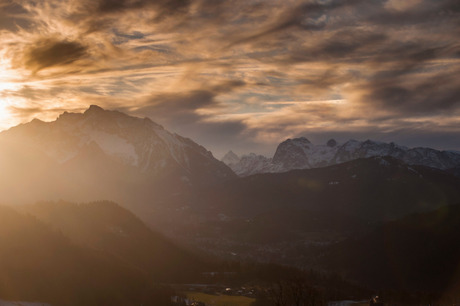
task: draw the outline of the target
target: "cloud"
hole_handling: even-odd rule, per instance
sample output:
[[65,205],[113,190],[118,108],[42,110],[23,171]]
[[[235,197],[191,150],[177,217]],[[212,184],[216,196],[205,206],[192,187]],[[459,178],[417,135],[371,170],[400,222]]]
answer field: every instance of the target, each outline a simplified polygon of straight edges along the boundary
[[415,6],[420,4],[421,0],[408,0],[404,1],[392,0],[388,0],[385,4],[385,8],[390,9],[388,10],[404,11],[410,9],[411,9]]
[[195,29],[196,22],[202,30],[206,28],[206,23],[216,21],[225,13],[226,9],[230,4],[226,1],[200,0],[99,0],[95,1],[89,0],[82,0],[78,4],[69,16],[69,20],[75,23],[78,23],[85,28],[85,32],[104,31],[114,27],[120,27],[120,19],[125,20],[134,15],[143,17],[134,20],[137,24],[123,24],[129,27],[140,25],[151,30],[156,29],[175,31],[179,29],[186,30],[191,28]]
[[0,73],[1,96],[17,107],[18,115],[24,108],[23,119],[35,115],[51,120],[52,109],[84,109],[89,104],[98,104],[149,117],[175,131],[197,140],[206,146],[217,148],[216,142],[227,147],[254,148],[306,133],[330,135],[330,133],[380,135],[401,129],[407,131],[413,128],[421,133],[442,128],[434,122],[451,122],[460,115],[458,76],[460,72],[460,8],[457,0],[412,0],[404,1],[382,0],[285,0],[245,0],[225,1],[203,0],[82,0],[16,1],[6,0],[0,3],[0,63],[4,68]]
[[286,62],[294,63],[305,62],[316,62],[320,61],[327,62],[331,64],[338,63],[354,63],[370,61],[375,54],[383,53],[389,38],[387,34],[366,30],[347,29],[334,32],[329,38],[323,39],[310,45],[304,45],[293,48],[286,59]]
[[192,1],[190,0],[125,0],[98,0],[97,3],[97,13],[109,13],[123,11],[128,10],[132,10],[143,9],[147,7],[152,7],[158,9],[161,14],[169,13],[182,12],[187,10],[190,5]]
[[193,91],[182,93],[157,94],[151,97],[146,104],[138,109],[138,112],[151,115],[152,118],[164,121],[168,121],[169,124],[174,126],[178,124],[183,125],[188,125],[196,122],[202,117],[195,111],[201,108],[218,107],[219,103],[215,99],[216,94],[214,92],[207,90],[193,90]]
[[181,92],[160,93],[154,94],[144,101],[140,107],[136,107],[136,112],[150,115],[152,119],[157,119],[173,127],[184,126],[189,126],[204,120],[208,116],[198,111],[205,109],[218,109],[224,107],[223,103],[216,99],[219,95],[228,93],[238,88],[245,86],[245,83],[241,81],[228,81],[211,85],[205,89],[197,89]]
[[213,84],[205,89],[194,89],[186,91],[154,94],[144,100],[142,104],[120,110],[128,112],[136,115],[147,116],[156,122],[166,126],[169,129],[180,134],[193,139],[200,143],[213,143],[212,148],[216,151],[217,147],[224,144],[230,140],[238,139],[247,128],[244,122],[237,120],[212,120],[214,115],[226,107],[219,97],[244,87],[246,84],[240,81],[226,81]]
[[7,0],[0,3],[0,30],[4,29],[10,31],[16,31],[22,28],[29,28],[31,24],[27,17],[27,11],[24,7],[17,3],[11,0]]
[[404,71],[391,71],[383,76],[376,76],[368,82],[365,82],[355,90],[362,91],[361,102],[366,103],[374,107],[390,110],[397,116],[416,116],[422,114],[430,113],[451,112],[456,110],[460,110],[460,81],[457,77],[460,72],[458,69],[439,72],[438,71],[430,73],[424,78],[416,78],[407,80],[397,76],[408,72]]
[[42,39],[28,46],[24,52],[22,60],[26,68],[36,73],[40,70],[53,67],[66,66],[72,64],[81,59],[89,57],[88,48],[80,43],[75,41],[60,40],[54,39]]

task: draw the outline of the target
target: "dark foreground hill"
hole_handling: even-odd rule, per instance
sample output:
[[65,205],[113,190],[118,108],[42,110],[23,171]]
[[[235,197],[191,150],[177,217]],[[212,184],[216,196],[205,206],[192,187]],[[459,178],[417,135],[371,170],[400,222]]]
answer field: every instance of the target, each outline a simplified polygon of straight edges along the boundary
[[325,268],[342,273],[346,277],[380,290],[391,290],[395,292],[418,292],[422,296],[430,296],[434,300],[442,300],[447,303],[460,299],[460,245],[458,235],[460,231],[460,205],[443,207],[431,212],[415,214],[396,221],[385,223],[363,237],[347,240],[323,250],[320,257]]
[[76,204],[60,201],[62,202],[44,202],[29,206],[25,210],[53,228],[59,231],[72,240],[76,244],[100,251],[116,258],[132,267],[148,274],[152,280],[164,282],[179,281],[189,281],[206,266],[198,258],[198,257],[178,247],[160,234],[151,230],[131,212],[112,202],[102,201],[84,204]]
[[30,216],[20,214],[8,208],[0,207],[0,295],[3,299],[18,300],[40,301],[60,305],[129,305],[133,302],[141,302],[148,291],[149,285],[147,278],[144,274],[111,257],[107,257],[99,252],[74,245],[64,236],[54,231],[34,218]]
[[59,203],[41,204],[29,207],[29,212],[34,213],[37,217],[5,207],[0,207],[0,298],[7,300],[21,300],[45,302],[56,305],[169,305],[171,293],[170,289],[156,285],[161,281],[178,281],[186,279],[201,267],[201,263],[160,236],[152,232],[130,213],[114,204],[102,202],[82,205]]

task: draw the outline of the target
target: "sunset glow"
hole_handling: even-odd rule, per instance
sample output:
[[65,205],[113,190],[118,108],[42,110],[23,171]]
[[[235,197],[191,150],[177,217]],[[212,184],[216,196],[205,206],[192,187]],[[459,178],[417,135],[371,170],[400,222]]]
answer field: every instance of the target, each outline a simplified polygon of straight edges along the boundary
[[0,0],[0,305],[56,306],[127,305],[173,306],[196,305],[273,306],[318,305],[460,305],[460,27],[460,0]]
[[342,140],[353,138],[390,139],[410,146],[423,145],[446,149],[460,149],[460,144],[448,141],[459,134],[458,126],[438,127],[459,120],[459,79],[458,8],[453,1],[416,0],[412,1],[359,1],[351,3],[336,1],[147,1],[73,0],[36,2],[29,0],[1,2],[0,7],[0,96],[2,103],[2,129],[36,118],[50,121],[64,111],[81,111],[93,103],[139,116],[146,116],[172,130],[197,140],[219,155],[231,148],[240,152],[271,152],[276,144],[289,137],[306,136],[320,143],[332,136]]
[[11,116],[8,109],[8,105],[6,101],[2,101],[2,103],[0,103],[0,121],[1,123],[0,128],[6,128],[8,125],[10,120],[11,120],[10,116]]

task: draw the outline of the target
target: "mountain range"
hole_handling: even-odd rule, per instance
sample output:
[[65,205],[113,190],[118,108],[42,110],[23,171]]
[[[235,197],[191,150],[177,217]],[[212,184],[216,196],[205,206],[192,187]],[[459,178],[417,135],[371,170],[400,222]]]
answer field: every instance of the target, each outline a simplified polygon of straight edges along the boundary
[[325,214],[340,213],[361,218],[366,221],[379,221],[392,220],[414,212],[429,211],[444,205],[460,203],[460,179],[445,171],[420,165],[408,165],[395,157],[378,157],[362,158],[331,166],[319,168],[295,170],[281,173],[265,173],[232,180],[215,185],[212,190],[201,190],[197,197],[195,207],[201,206],[206,210],[218,212],[229,217],[251,218],[275,210],[300,209],[321,212]]
[[[114,201],[133,211],[149,224],[163,230],[178,228],[175,224],[194,223],[221,215],[231,217],[244,216],[249,217],[267,213],[274,209],[294,207],[310,211],[328,209],[332,213],[347,214],[371,220],[386,220],[399,217],[409,213],[428,210],[456,201],[458,182],[452,175],[460,163],[460,153],[423,148],[410,149],[393,144],[351,140],[341,145],[331,138],[325,145],[313,145],[307,138],[289,139],[279,145],[272,160],[253,154],[238,158],[232,151],[221,161],[216,160],[211,153],[191,140],[170,132],[147,118],[132,117],[117,111],[108,111],[92,104],[84,113],[64,113],[52,122],[32,121],[0,133],[0,171],[6,175],[0,176],[0,203],[25,204],[43,200],[66,200],[76,202],[103,200]],[[267,171],[271,174],[239,178],[231,168],[240,175]]]
[[147,118],[132,117],[117,111],[109,111],[93,105],[83,113],[64,113],[53,122],[44,122],[36,119],[28,123],[17,126],[0,133],[0,173],[9,174],[0,176],[0,203],[28,203],[40,200],[49,200],[70,199],[74,201],[111,200],[132,205],[143,205],[148,201],[150,206],[156,206],[151,202],[161,202],[162,198],[181,193],[198,186],[235,177],[231,169],[213,157],[212,153],[191,140],[172,133]]
[[[87,306],[110,300],[109,289],[98,292],[86,287],[85,283],[96,286],[99,281],[120,290],[113,304],[131,301],[153,303],[143,297],[153,281],[186,281],[207,267],[200,258],[174,244],[179,243],[225,258],[273,262],[304,268],[317,268],[336,272],[365,284],[370,277],[352,259],[367,250],[358,247],[368,245],[378,249],[372,242],[385,243],[387,229],[394,237],[394,245],[401,249],[402,245],[392,227],[408,237],[416,236],[405,218],[412,214],[425,214],[421,221],[436,217],[435,211],[443,212],[442,207],[460,203],[460,153],[423,148],[410,148],[380,142],[351,140],[341,144],[332,139],[323,145],[315,145],[305,138],[288,139],[280,144],[272,158],[252,154],[239,157],[231,151],[220,161],[203,147],[191,140],[170,132],[147,118],[132,117],[117,111],[109,111],[93,105],[83,113],[64,113],[51,123],[35,120],[0,132],[0,203],[14,205],[20,212],[0,207],[0,298],[51,301],[61,305],[68,295],[78,304],[78,295]],[[397,287],[387,274],[372,284],[411,290],[419,289],[415,280],[408,278],[415,286]],[[450,257],[443,269],[443,287],[453,285],[446,280],[457,262]],[[437,244],[440,235],[427,235],[426,242],[448,252],[449,245]],[[408,257],[417,254],[403,251],[393,253],[405,263]],[[32,291],[30,295],[17,294],[21,283]],[[83,266],[96,267],[87,275],[79,273]],[[448,228],[447,244],[452,242],[454,229]],[[422,241],[414,239],[414,250],[420,250]],[[62,293],[61,297],[46,289],[45,285]],[[341,252],[348,255],[341,260],[333,261]],[[58,254],[72,254],[68,260],[59,258]],[[43,274],[49,280],[41,286],[40,279]],[[134,285],[128,288],[123,283],[124,278]],[[19,272],[24,265],[28,269],[26,274]],[[384,273],[376,267],[374,273]],[[55,271],[67,271],[64,276]],[[94,202],[89,204],[74,204],[70,203]],[[378,264],[386,260],[378,257]],[[30,282],[24,275],[32,275]],[[346,267],[356,267],[353,272]]]
[[306,169],[322,167],[333,165],[361,158],[380,156],[390,156],[401,160],[410,165],[422,165],[444,170],[453,169],[460,166],[460,153],[453,151],[441,151],[429,148],[410,148],[391,143],[387,143],[368,140],[364,141],[350,140],[342,144],[337,143],[334,139],[330,139],[325,145],[318,145],[311,143],[306,137],[288,139],[279,144],[272,159],[259,155],[253,153],[239,157],[230,150],[222,159],[234,172],[240,176],[246,176],[259,173],[277,173],[284,172],[295,169]]

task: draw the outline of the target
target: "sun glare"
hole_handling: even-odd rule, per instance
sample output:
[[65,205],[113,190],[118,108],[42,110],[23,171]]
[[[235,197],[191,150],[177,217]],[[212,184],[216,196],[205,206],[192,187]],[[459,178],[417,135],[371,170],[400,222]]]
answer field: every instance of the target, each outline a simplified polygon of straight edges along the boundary
[[20,86],[18,83],[14,81],[17,76],[14,71],[15,70],[10,69],[10,62],[2,56],[0,56],[0,131],[11,126],[12,122],[12,115],[10,111],[10,107],[12,104],[9,95],[11,95],[11,92],[16,91]]
[[10,122],[11,115],[9,111],[9,102],[5,99],[0,99],[0,131],[4,129],[9,126],[9,120]]
[[[11,126],[11,120],[12,116],[9,109],[10,104],[7,98],[1,98],[0,96],[0,131],[1,131]],[[0,94],[1,96],[1,92],[0,90]]]

